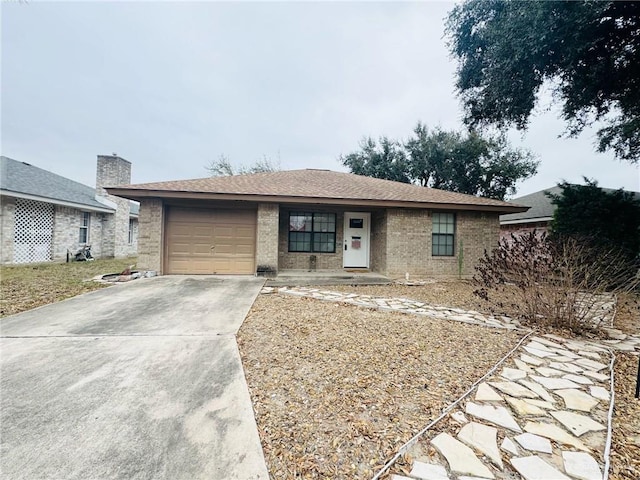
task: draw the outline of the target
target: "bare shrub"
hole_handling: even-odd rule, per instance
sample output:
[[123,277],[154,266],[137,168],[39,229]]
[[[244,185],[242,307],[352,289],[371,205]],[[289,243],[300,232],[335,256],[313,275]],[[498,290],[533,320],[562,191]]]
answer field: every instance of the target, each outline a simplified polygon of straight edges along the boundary
[[570,329],[575,332],[596,328],[607,318],[617,293],[637,289],[640,281],[637,262],[630,262],[628,255],[616,248],[605,249],[587,241],[570,237],[550,239],[545,233],[531,232],[501,239],[497,248],[490,253],[486,253],[477,266],[474,281],[478,288],[474,293],[493,305],[494,310],[506,307],[496,299],[505,298],[508,291],[516,295],[509,307],[527,322]]

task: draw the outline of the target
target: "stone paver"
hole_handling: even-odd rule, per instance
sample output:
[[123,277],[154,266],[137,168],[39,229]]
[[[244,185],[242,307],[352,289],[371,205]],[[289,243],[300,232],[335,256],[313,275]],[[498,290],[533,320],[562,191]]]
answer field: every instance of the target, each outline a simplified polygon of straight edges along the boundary
[[484,454],[496,465],[502,469],[503,465],[500,453],[497,444],[497,428],[488,426],[474,422],[471,422],[463,427],[458,434],[458,439],[469,446]]
[[534,398],[538,398],[540,396],[526,387],[516,383],[512,382],[502,382],[489,382],[489,385],[494,388],[499,390],[504,393],[514,397]]
[[579,385],[569,380],[561,378],[543,377],[532,375],[529,377],[538,383],[539,383],[547,389],[550,390],[566,389],[571,388],[579,388]]
[[526,480],[571,480],[571,479],[537,456],[531,456],[527,457],[511,458],[511,463],[514,467],[522,476]]
[[553,411],[549,413],[570,431],[579,437],[580,436],[590,431],[597,431],[606,429],[607,427],[587,416],[573,412],[565,411]]
[[509,437],[505,437],[501,445],[501,449],[502,449],[516,456],[520,454],[520,453],[516,445]]
[[562,456],[566,472],[573,477],[580,480],[602,480],[602,473],[596,460],[588,454],[583,452],[562,451]]
[[553,370],[559,370],[563,372],[568,373],[578,374],[584,371],[584,368],[579,367],[574,364],[570,363],[566,363],[550,362],[549,365]]
[[604,374],[596,372],[588,371],[583,371],[583,375],[599,381],[602,382],[606,381],[609,379],[609,375]]
[[518,415],[523,416],[531,415],[540,416],[546,415],[546,411],[543,409],[533,404],[527,402],[523,399],[519,399],[507,396],[504,397],[507,402]]
[[[597,459],[604,457],[606,426],[595,419],[605,419],[609,408],[611,379],[608,365],[611,350],[640,352],[640,335],[630,335],[610,328],[606,331],[611,339],[603,341],[568,339],[552,334],[532,336],[495,372],[470,392],[468,400],[446,414],[453,421],[436,436],[425,434],[439,453],[429,459],[433,464],[415,461],[410,476],[392,475],[392,479],[472,480],[483,479],[516,480],[594,480],[602,478],[603,466]],[[484,315],[478,312],[427,304],[403,298],[383,298],[304,287],[277,289],[277,293],[301,296],[412,315],[428,316],[436,319],[482,325],[491,328],[519,329],[521,324],[516,320],[503,316]],[[593,320],[609,326],[613,317],[615,299],[605,295],[594,302],[584,302],[585,308],[592,307]],[[497,438],[503,438],[498,449]]]
[[466,409],[466,413],[480,419],[482,419],[517,432],[521,432],[521,429],[513,417],[505,407],[489,405],[482,405],[471,402],[467,402]]
[[410,472],[410,476],[417,479],[426,480],[450,480],[445,466],[423,463],[425,462],[415,461],[412,466],[412,470]]
[[528,399],[524,398],[523,401],[535,406],[548,410],[553,410],[557,408],[550,402],[544,400],[532,399]]
[[577,410],[585,412],[590,412],[593,407],[597,405],[599,401],[591,395],[577,389],[568,389],[564,390],[556,390],[555,393],[563,398],[566,408],[573,410]]
[[544,364],[544,361],[528,355],[524,354],[523,353],[520,357],[522,361],[535,366],[540,366]]
[[532,451],[546,453],[552,453],[552,449],[551,442],[546,438],[533,434],[527,432],[517,436],[513,439],[523,448],[527,450]]
[[479,384],[475,396],[475,401],[501,401],[504,399],[500,395],[487,384],[483,382],[483,383]]
[[527,372],[523,370],[511,368],[505,367],[507,368],[504,368],[501,374],[502,377],[508,380],[516,380],[524,378],[526,378],[527,374]]
[[563,429],[554,424],[539,422],[528,422],[523,429],[527,432],[532,433],[554,440],[555,442],[571,446],[583,451],[589,451],[589,448],[580,440]]
[[559,370],[547,367],[539,367],[534,370],[541,375],[547,377],[560,377],[566,374],[567,373],[560,370]]
[[596,371],[596,372],[605,368],[607,368],[607,365],[588,358],[582,358],[578,360],[575,362],[579,365],[583,366],[592,371]]
[[573,374],[567,374],[562,376],[562,378],[573,381],[574,382],[583,385],[593,385],[593,381],[585,376]]
[[524,380],[520,380],[520,383],[527,388],[535,393],[541,398],[546,401],[554,404],[555,400],[551,394],[541,385],[532,381]]
[[458,423],[462,425],[463,425],[469,422],[469,421],[463,412],[458,411],[451,414],[451,418]]
[[608,402],[610,398],[610,394],[609,391],[604,388],[600,386],[590,386],[589,389],[591,396],[600,400],[603,400]]
[[461,474],[465,474],[479,476],[483,478],[494,479],[494,475],[478,458],[471,449],[446,433],[441,433],[430,442],[446,459],[452,471]]
[[519,359],[514,359],[514,362],[519,370],[523,370],[527,373],[533,373],[533,371],[534,371],[530,365]]

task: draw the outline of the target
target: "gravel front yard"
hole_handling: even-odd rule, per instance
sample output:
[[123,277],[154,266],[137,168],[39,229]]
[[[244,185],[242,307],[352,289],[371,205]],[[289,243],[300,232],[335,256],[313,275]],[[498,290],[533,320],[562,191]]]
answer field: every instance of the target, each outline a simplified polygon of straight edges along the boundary
[[[613,423],[613,439],[612,446],[610,480],[640,480],[640,399],[634,399],[639,357],[628,353],[618,354],[614,365],[615,383],[615,403]],[[616,318],[616,327],[630,334],[637,334],[640,330],[640,303],[637,298],[625,296],[620,303]]]
[[521,335],[513,332],[396,313],[383,312],[310,299],[273,294],[259,296],[239,333],[238,340],[266,459],[273,479],[370,478],[399,447],[439,414],[483,375],[516,344]]
[[[412,436],[440,414],[441,410],[462,394],[516,344],[521,334],[403,314],[377,311],[305,298],[273,294],[259,296],[239,333],[238,339],[268,467],[273,479],[369,478]],[[640,469],[640,401],[633,398],[638,357],[619,353],[615,368],[617,392],[611,460],[611,478],[617,480],[637,479]],[[417,286],[330,286],[322,289],[385,297],[404,297],[429,303],[488,312],[488,306],[474,295],[471,282],[449,281]],[[638,298],[628,298],[619,308],[615,326],[629,333],[638,333],[640,322]]]

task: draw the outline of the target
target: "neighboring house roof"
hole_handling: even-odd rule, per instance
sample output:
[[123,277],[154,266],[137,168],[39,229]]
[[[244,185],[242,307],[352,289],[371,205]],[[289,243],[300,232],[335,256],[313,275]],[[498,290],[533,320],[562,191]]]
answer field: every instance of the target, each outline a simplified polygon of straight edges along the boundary
[[111,213],[116,210],[110,205],[96,200],[96,189],[26,163],[14,160],[4,156],[0,156],[0,193],[4,195],[35,200],[63,205],[86,210],[98,211]]
[[272,201],[282,203],[311,203],[371,206],[392,206],[422,208],[459,208],[503,212],[523,212],[527,207],[492,199],[485,198],[352,174],[325,170],[305,169],[208,178],[128,185],[106,188],[110,194],[138,200],[146,197],[216,199],[258,201]]
[[[531,194],[516,198],[510,202],[531,207],[528,211],[501,215],[500,222],[503,225],[550,221],[552,221],[556,206],[552,204],[551,199],[545,194],[548,192],[554,195],[558,195],[562,194],[562,188],[558,186],[554,186]],[[631,192],[636,199],[640,200],[640,192]],[[602,188],[607,192],[614,192],[614,189]]]

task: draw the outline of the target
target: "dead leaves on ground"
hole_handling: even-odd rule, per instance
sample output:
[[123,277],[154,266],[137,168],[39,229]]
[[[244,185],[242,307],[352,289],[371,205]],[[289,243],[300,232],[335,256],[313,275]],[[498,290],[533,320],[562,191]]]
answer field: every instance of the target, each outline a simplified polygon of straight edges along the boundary
[[118,259],[97,260],[89,262],[53,263],[2,266],[0,270],[0,317],[8,316],[104,287],[104,284],[84,281],[100,274],[106,274],[121,271],[136,260],[132,258]]
[[370,478],[404,443],[433,419],[482,375],[516,343],[519,337],[516,333],[402,314],[383,312],[310,299],[275,295],[264,295],[259,297],[239,333],[238,339],[261,438],[271,476],[277,479]]

